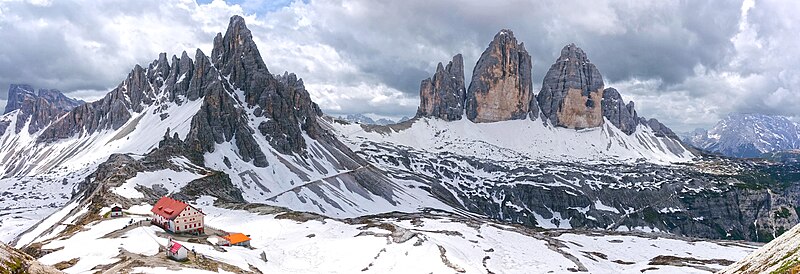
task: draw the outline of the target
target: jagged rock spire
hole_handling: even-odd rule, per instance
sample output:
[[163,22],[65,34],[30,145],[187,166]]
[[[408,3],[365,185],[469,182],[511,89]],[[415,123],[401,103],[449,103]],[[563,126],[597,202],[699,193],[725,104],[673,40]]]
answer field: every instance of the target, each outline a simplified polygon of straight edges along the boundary
[[604,117],[615,126],[625,133],[629,135],[635,132],[637,125],[640,123],[638,115],[635,109],[634,102],[625,103],[620,94],[615,88],[607,88],[603,91],[602,108],[602,112]]
[[[297,78],[294,74],[286,74],[282,77],[276,77],[270,73],[262,58],[249,30],[246,25],[243,18],[237,15],[231,18],[225,34],[218,34],[215,38],[211,58],[212,62],[222,76],[229,80],[234,89],[243,90],[247,106],[254,107],[256,115],[270,118],[258,125],[258,130],[270,143],[276,150],[282,153],[305,153],[306,144],[302,135],[304,130],[311,138],[317,138],[322,131],[315,118],[321,115],[318,106],[311,101],[309,93],[305,89],[302,80]],[[239,145],[240,150],[245,150]]]
[[536,104],[531,104],[533,95],[532,90],[531,72],[532,64],[531,58],[522,43],[518,43],[511,30],[504,29],[497,33],[492,41],[476,63],[469,88],[466,94],[466,113],[468,118],[475,122],[491,122],[515,119],[525,119],[530,112],[539,113]]
[[[235,15],[229,20],[229,25],[224,35],[218,33],[214,40],[214,46],[212,52],[211,59],[215,67],[219,70],[221,74],[227,76],[232,85],[236,88],[247,91],[251,91],[254,96],[258,96],[265,89],[274,88],[274,81],[271,76],[269,71],[264,63],[250,32],[241,16]],[[248,98],[248,103],[255,104],[254,100]]]
[[543,115],[554,125],[563,127],[579,129],[600,126],[603,122],[601,103],[604,85],[602,77],[595,65],[590,62],[584,51],[574,44],[569,44],[562,49],[561,54],[554,64],[549,69],[543,81],[542,91],[536,96]]
[[461,54],[456,54],[446,67],[439,63],[436,72],[432,78],[428,78],[422,81],[420,89],[420,105],[417,112],[417,116],[422,117],[436,117],[447,121],[460,120],[464,112],[465,94],[466,90],[465,88],[463,62],[463,58]]

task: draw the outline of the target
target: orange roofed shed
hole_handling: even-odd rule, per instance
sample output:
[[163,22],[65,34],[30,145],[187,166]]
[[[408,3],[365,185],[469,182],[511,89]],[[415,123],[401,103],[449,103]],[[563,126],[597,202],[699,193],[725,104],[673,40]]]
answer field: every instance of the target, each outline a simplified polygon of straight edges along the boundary
[[244,234],[240,233],[232,233],[222,237],[231,245],[249,246],[249,241],[250,243],[251,238]]

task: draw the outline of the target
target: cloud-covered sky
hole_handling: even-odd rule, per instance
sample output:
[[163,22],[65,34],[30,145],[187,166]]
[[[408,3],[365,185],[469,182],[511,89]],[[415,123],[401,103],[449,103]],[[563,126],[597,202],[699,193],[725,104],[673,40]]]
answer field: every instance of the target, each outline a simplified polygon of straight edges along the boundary
[[[537,91],[547,70],[563,46],[573,42],[583,49],[603,74],[607,86],[616,87],[626,100],[634,100],[641,115],[658,118],[679,132],[709,126],[730,112],[756,112],[800,117],[800,39],[795,38],[800,31],[800,1],[649,1],[645,0],[617,1],[606,0],[482,1],[443,0],[439,1],[380,1],[362,0],[342,1],[238,0],[225,2],[220,0],[54,1],[43,0],[17,1],[0,0],[0,89],[4,90],[12,83],[29,83],[38,88],[56,88],[86,101],[98,98],[121,82],[135,64],[149,63],[161,52],[178,55],[199,48],[209,53],[214,35],[225,30],[230,15],[243,14],[271,73],[293,72],[303,78],[314,100],[329,114],[368,113],[396,118],[413,115],[417,107],[420,80],[431,76],[438,62],[446,62],[457,53],[464,54],[466,77],[468,81],[475,63],[496,32],[503,28],[512,28],[518,40],[524,42],[534,61],[533,77]],[[0,106],[4,105],[5,92],[0,92]]]

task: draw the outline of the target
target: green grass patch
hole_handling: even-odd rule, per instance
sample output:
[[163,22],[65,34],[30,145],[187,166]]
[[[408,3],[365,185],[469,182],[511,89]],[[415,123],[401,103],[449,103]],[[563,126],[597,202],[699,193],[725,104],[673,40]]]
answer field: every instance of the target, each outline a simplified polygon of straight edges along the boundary
[[774,217],[777,218],[784,218],[782,219],[788,218],[792,215],[790,210],[789,209],[785,207],[781,207],[781,209],[774,212]]

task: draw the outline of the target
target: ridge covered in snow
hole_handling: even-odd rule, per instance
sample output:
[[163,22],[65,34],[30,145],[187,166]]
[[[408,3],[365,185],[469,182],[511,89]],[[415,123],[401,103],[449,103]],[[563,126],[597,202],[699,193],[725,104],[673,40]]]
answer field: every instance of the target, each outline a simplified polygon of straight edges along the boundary
[[485,159],[507,161],[516,159],[576,162],[594,161],[618,163],[633,163],[641,161],[663,164],[687,162],[691,161],[695,156],[678,141],[665,137],[657,137],[650,128],[640,124],[633,135],[627,135],[608,122],[604,123],[601,127],[577,130],[552,126],[541,121],[513,120],[489,123],[475,123],[465,119],[454,121],[447,121],[431,118],[419,118],[397,126],[381,127],[366,127],[334,123],[340,136],[351,142],[352,148],[357,150],[361,141],[371,141],[411,147],[433,153],[440,152],[448,152]]
[[728,115],[725,119],[719,121],[711,130],[698,129],[684,136],[684,141],[691,145],[701,149],[733,157],[759,157],[766,153],[777,152],[800,148],[800,125],[784,116],[757,114],[745,114],[736,113]]

